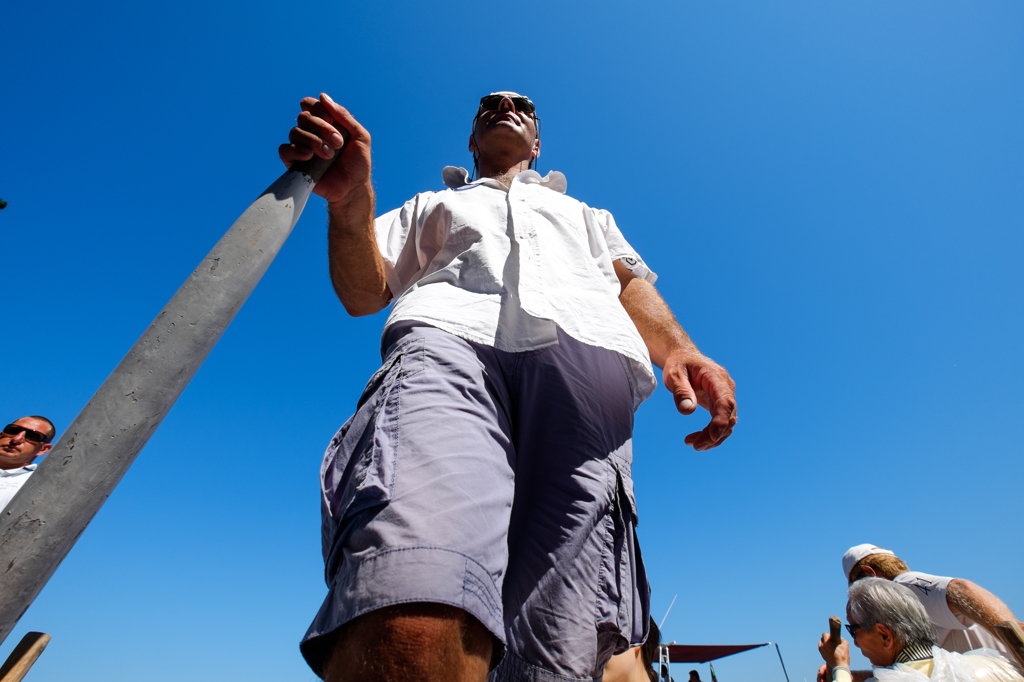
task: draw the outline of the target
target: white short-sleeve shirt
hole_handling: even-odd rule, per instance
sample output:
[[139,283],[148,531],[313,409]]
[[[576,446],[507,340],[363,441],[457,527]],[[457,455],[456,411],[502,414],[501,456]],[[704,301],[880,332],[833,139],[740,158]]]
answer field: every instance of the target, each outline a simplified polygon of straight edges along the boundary
[[6,470],[0,469],[0,510],[2,510],[10,501],[36,468],[37,464],[30,464],[14,469]]
[[578,341],[618,352],[629,360],[636,406],[653,392],[656,383],[646,345],[619,301],[620,285],[612,263],[617,259],[637,275],[652,283],[657,279],[620,232],[611,214],[565,195],[566,177],[555,170],[542,177],[532,169],[518,174],[509,187],[489,177],[471,183],[464,168],[446,167],[443,174],[448,190],[421,193],[375,220],[376,239],[385,262],[387,280],[395,301],[385,327],[402,320],[422,321],[471,341],[509,352],[529,351],[557,344],[556,326]]
[[911,589],[920,600],[936,630],[939,646],[945,650],[962,653],[983,647],[993,649],[1011,655],[1005,644],[982,627],[967,617],[954,615],[948,605],[946,593],[951,577],[942,577],[913,571],[898,575],[892,580]]

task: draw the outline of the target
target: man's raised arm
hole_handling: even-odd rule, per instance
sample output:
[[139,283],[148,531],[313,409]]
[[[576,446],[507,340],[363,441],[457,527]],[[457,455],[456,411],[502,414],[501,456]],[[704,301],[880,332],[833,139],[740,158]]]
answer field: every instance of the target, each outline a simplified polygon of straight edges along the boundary
[[[371,180],[371,137],[346,109],[337,104],[323,92],[319,99],[308,97],[303,99],[297,125],[290,130],[289,143],[279,146],[279,155],[288,168],[295,161],[308,160],[315,154],[325,159],[332,158],[344,144],[341,156],[316,185],[313,191],[327,200],[329,217],[328,242],[330,276],[337,295],[348,312],[354,316],[373,314],[385,307],[393,296],[386,282],[384,262],[376,243],[374,230],[375,198]],[[343,142],[342,132],[347,133],[348,143]]]
[[678,411],[686,415],[692,414],[698,403],[709,411],[712,417],[711,422],[702,431],[689,434],[684,441],[700,452],[721,444],[731,433],[736,422],[735,384],[726,370],[699,352],[652,284],[634,274],[619,261],[614,261],[614,267],[621,284],[620,301],[634,323],[648,348],[653,363],[663,369],[663,383],[673,394]]
[[947,604],[954,615],[963,615],[979,624],[998,639],[1002,638],[994,626],[1007,621],[1018,621],[1016,617],[1006,604],[993,593],[970,581],[962,579],[952,579],[946,589],[946,596]]

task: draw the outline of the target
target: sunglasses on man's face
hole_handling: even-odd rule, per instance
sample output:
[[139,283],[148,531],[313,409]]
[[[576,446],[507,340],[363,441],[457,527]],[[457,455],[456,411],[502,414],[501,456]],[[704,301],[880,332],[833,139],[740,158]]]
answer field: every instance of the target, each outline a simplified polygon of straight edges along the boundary
[[856,634],[859,629],[864,629],[865,627],[864,625],[851,623],[844,626],[852,638],[856,638]]
[[23,433],[25,440],[36,444],[45,444],[50,442],[49,437],[42,433],[16,424],[10,424],[4,427],[3,432],[5,435],[14,436]]
[[[525,97],[519,96],[508,97],[512,102],[516,110],[528,114],[535,114],[535,107],[531,100]],[[490,111],[499,109],[501,102],[507,97],[504,95],[488,95],[480,99],[480,110],[486,110]]]

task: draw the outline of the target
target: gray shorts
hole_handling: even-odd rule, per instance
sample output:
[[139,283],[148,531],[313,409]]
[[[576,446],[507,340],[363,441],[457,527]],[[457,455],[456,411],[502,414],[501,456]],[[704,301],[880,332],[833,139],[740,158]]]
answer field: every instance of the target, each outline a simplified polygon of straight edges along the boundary
[[300,646],[312,669],[322,675],[333,643],[332,632],[353,618],[386,606],[411,602],[434,602],[457,606],[474,616],[506,646],[505,655],[491,679],[539,682],[598,679],[609,656],[645,639],[649,615],[649,589],[634,529],[637,521],[630,469],[633,398],[626,359],[614,352],[582,344],[559,331],[559,345],[529,352],[506,353],[418,323],[401,323],[388,330],[384,365],[370,380],[353,415],[331,440],[322,465],[323,549],[329,593]]

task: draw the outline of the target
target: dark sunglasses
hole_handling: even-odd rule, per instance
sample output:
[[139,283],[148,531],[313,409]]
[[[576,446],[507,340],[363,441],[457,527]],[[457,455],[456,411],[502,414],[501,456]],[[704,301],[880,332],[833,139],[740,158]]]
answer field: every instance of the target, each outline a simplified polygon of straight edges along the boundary
[[866,628],[866,626],[861,624],[846,624],[845,627],[849,634],[850,634],[851,638],[855,638],[857,630]]
[[23,432],[25,440],[37,444],[46,444],[50,442],[50,438],[40,432],[15,424],[9,424],[3,428],[3,433],[10,436],[15,436]]
[[[532,101],[528,98],[520,96],[508,97],[512,102],[516,110],[528,114],[535,114],[535,106]],[[494,110],[498,109],[501,103],[506,97],[505,95],[499,95],[488,95],[481,98],[480,103],[480,110]]]

